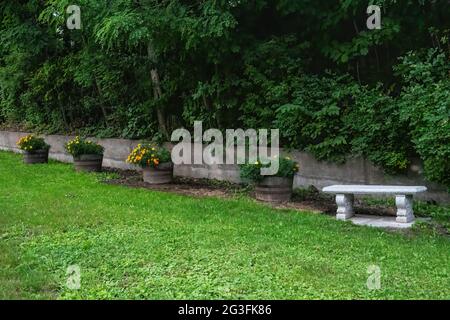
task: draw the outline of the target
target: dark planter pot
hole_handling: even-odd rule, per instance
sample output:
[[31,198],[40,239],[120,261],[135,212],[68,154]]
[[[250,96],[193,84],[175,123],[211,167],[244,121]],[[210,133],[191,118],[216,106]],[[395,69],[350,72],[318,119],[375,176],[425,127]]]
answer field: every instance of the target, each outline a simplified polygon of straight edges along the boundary
[[23,162],[26,164],[31,164],[48,163],[48,160],[49,150],[38,150],[31,153],[32,152],[25,151],[23,155]]
[[173,178],[173,164],[171,163],[164,163],[155,168],[151,167],[147,167],[143,168],[142,173],[143,171],[143,178],[144,182],[151,184],[157,185],[160,184],[167,184],[172,182]]
[[76,171],[93,172],[100,172],[102,168],[103,156],[104,155],[87,154],[85,155],[81,155],[77,157],[74,157],[74,166]]
[[274,177],[270,176],[265,178],[255,186],[255,195],[256,199],[263,201],[270,202],[285,202],[289,201],[292,195],[293,185],[293,178]]

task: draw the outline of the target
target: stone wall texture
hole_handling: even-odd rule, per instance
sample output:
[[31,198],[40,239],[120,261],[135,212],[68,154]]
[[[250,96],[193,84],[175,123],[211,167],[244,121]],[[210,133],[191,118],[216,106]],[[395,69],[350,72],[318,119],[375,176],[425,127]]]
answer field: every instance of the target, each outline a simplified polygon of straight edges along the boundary
[[[292,150],[287,153],[300,164],[300,170],[294,179],[294,188],[302,188],[313,186],[319,189],[334,184],[403,185],[426,185],[429,191],[417,197],[421,199],[435,201],[439,203],[450,203],[450,195],[443,186],[428,182],[424,178],[422,174],[422,166],[419,160],[413,164],[406,175],[389,176],[364,158],[350,158],[344,164],[340,164],[318,161],[309,153]],[[234,165],[176,165],[174,171],[175,176],[223,180],[238,183],[240,182],[238,167]],[[139,142],[135,140],[117,139],[93,139],[105,147],[103,166],[121,169],[138,169],[126,163],[125,160],[130,152]],[[64,151],[64,145],[72,136],[48,135],[44,137],[47,143],[51,145],[50,158],[63,162],[72,162],[72,157]],[[29,134],[24,132],[0,131],[0,150],[20,152],[16,145],[20,137]]]

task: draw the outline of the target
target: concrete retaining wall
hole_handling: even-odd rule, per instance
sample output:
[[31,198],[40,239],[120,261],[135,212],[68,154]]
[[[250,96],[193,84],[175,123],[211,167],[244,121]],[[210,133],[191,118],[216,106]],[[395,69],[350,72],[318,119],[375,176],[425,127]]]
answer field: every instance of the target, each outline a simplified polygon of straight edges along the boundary
[[[429,191],[418,197],[424,200],[433,200],[440,203],[450,203],[450,195],[444,187],[425,181],[422,175],[422,167],[419,161],[412,165],[407,175],[397,176],[387,176],[378,168],[365,159],[359,158],[351,158],[344,164],[337,164],[317,161],[313,156],[305,152],[291,151],[289,155],[300,164],[300,172],[294,177],[294,188],[308,187],[312,185],[320,189],[325,186],[336,184],[360,184],[411,185],[426,185]],[[240,181],[238,167],[234,165],[177,165],[173,171],[176,176],[222,180],[239,183]],[[103,166],[122,169],[137,169],[125,162],[126,157],[140,141],[121,139],[92,139],[104,146],[105,150]],[[64,144],[73,137],[57,135],[49,135],[45,137],[47,143],[51,145],[50,158],[65,162],[72,162],[72,158],[64,151]],[[16,152],[20,152],[16,145],[17,140],[28,133],[0,131],[0,150],[6,150]]]

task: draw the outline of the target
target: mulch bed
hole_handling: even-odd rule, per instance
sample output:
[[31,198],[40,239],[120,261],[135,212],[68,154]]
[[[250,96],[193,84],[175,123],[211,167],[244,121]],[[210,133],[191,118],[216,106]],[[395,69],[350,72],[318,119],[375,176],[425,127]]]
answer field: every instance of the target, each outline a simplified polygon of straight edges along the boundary
[[106,180],[104,182],[109,184],[120,185],[136,188],[143,188],[153,190],[168,192],[185,195],[199,197],[232,197],[232,190],[227,188],[224,186],[209,184],[205,181],[198,179],[175,178],[173,183],[160,185],[153,185],[143,182],[141,173],[129,170],[106,169],[107,172],[112,172],[119,175],[119,178],[115,178]]
[[[107,179],[102,182],[115,185],[121,185],[134,188],[142,188],[196,197],[208,197],[231,198],[240,195],[246,195],[253,196],[253,189],[242,185],[214,180],[185,178],[175,177],[172,184],[160,185],[151,185],[142,181],[142,177],[140,172],[129,170],[107,169],[106,173],[113,173],[115,177],[111,179]],[[327,196],[320,193],[317,189],[310,187],[306,193],[301,195],[295,194],[291,201],[283,203],[264,203],[274,208],[281,209],[293,209],[303,211],[309,211],[331,215],[336,215],[336,205],[334,201],[334,197]],[[355,213],[362,214],[384,216],[396,216],[395,208],[389,208],[378,206],[368,206],[358,200],[355,200]]]

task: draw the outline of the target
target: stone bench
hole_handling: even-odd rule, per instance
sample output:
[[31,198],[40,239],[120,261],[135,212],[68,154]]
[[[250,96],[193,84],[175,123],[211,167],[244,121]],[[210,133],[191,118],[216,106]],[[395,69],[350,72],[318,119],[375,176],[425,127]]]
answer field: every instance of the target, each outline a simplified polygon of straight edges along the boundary
[[419,193],[427,191],[427,188],[423,186],[386,186],[382,185],[378,186],[374,185],[335,185],[323,188],[323,192],[336,195],[336,202],[338,207],[337,212],[337,220],[347,220],[354,216],[353,202],[354,202],[354,194],[367,195],[395,195],[397,210],[397,215],[396,222],[401,223],[409,223],[414,221],[413,204],[413,195]]

